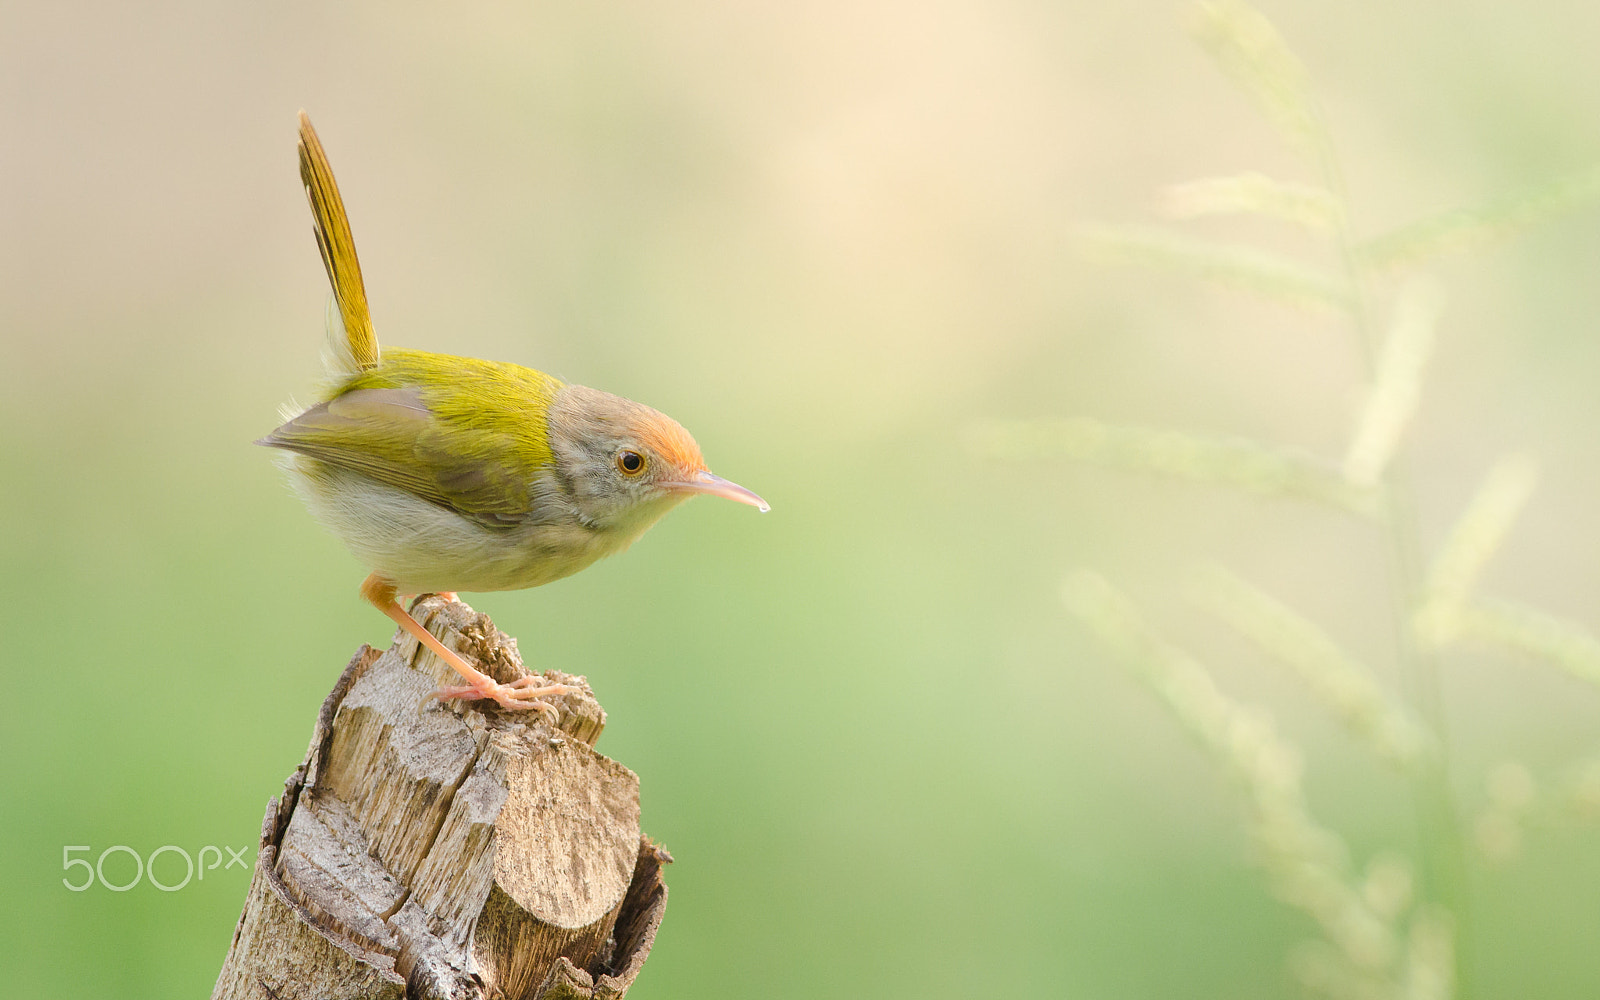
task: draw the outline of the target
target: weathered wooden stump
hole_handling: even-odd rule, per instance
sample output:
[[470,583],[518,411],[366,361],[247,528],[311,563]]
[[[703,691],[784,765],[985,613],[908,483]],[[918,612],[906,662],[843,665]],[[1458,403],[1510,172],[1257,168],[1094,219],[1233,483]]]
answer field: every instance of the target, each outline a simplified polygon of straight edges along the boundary
[[[560,721],[553,727],[538,712],[509,712],[484,702],[442,704],[429,697],[437,685],[459,682],[451,669],[409,636],[399,633],[389,651],[358,651],[321,708],[307,756],[266,811],[252,883],[212,1000],[409,998],[620,999],[642,968],[662,918],[667,894],[660,868],[672,858],[640,834],[637,776],[592,749],[606,718],[583,678],[546,671],[547,683],[577,684],[583,691],[555,701]],[[474,659],[501,682],[526,674],[513,641],[465,605],[431,597],[418,602],[412,613],[447,646]]]

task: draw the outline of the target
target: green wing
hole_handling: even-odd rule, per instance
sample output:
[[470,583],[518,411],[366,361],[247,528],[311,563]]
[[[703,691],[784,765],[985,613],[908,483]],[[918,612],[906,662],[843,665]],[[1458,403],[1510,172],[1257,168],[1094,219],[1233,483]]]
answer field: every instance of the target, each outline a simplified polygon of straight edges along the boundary
[[400,489],[494,529],[520,524],[532,506],[532,485],[539,472],[553,464],[545,416],[562,383],[557,379],[519,366],[410,351],[386,350],[379,366],[355,376],[330,400],[317,404],[262,439],[261,444],[288,449]]

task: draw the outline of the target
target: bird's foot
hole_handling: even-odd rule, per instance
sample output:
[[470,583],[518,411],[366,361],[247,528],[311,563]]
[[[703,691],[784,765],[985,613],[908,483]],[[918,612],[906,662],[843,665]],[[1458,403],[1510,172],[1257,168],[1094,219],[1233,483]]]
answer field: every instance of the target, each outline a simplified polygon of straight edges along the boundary
[[547,697],[558,697],[579,692],[580,688],[569,685],[539,685],[540,678],[529,674],[509,684],[491,683],[479,686],[474,684],[443,687],[434,692],[433,697],[439,700],[476,700],[483,699],[492,700],[504,708],[517,711],[536,710],[545,714],[553,725],[560,716],[555,706],[539,699]]
[[[526,675],[509,684],[499,683],[469,663],[458,653],[450,649],[419,623],[396,601],[396,586],[383,576],[373,572],[362,585],[361,594],[435,655],[455,670],[468,684],[442,687],[428,697],[439,700],[492,700],[504,708],[514,710],[536,710],[545,713],[553,725],[560,715],[553,706],[538,699],[549,696],[557,697],[579,692],[580,688],[568,685],[538,685],[542,678]],[[442,594],[449,600],[456,600],[455,593]]]

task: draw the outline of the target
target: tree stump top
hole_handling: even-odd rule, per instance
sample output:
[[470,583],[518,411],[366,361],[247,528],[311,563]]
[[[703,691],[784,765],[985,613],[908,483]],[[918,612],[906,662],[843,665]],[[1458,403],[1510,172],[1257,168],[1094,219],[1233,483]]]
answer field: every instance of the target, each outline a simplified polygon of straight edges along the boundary
[[[544,683],[574,685],[581,691],[552,701],[560,715],[554,727],[538,712],[508,712],[489,702],[438,702],[430,694],[456,677],[449,667],[402,631],[388,651],[358,651],[324,704],[305,759],[267,810],[254,878],[213,998],[503,997],[533,999],[622,997],[646,958],[666,904],[660,866],[672,859],[639,832],[638,777],[592,749],[606,720],[585,679],[548,670]],[[504,683],[526,674],[514,642],[466,605],[433,597],[418,601],[412,614],[446,644]]]

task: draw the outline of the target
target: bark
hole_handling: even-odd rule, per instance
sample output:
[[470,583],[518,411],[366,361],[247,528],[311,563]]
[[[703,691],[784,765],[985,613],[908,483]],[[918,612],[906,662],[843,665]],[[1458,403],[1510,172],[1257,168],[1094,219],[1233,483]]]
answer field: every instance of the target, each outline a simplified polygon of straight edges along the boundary
[[[453,670],[403,632],[388,651],[361,648],[321,707],[307,756],[266,811],[252,883],[212,1000],[491,998],[573,1000],[622,997],[647,958],[667,900],[660,869],[672,858],[640,833],[637,776],[592,749],[606,718],[583,678],[547,671],[546,683],[578,684],[583,691],[555,700],[561,716],[553,728],[539,712],[505,712],[490,702],[440,703],[429,696],[440,683],[457,683]],[[432,633],[503,682],[526,674],[513,641],[468,607],[433,597],[419,601],[412,612]]]

